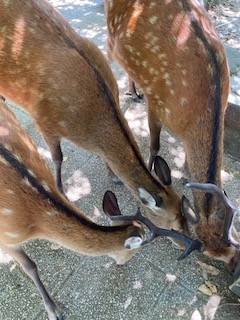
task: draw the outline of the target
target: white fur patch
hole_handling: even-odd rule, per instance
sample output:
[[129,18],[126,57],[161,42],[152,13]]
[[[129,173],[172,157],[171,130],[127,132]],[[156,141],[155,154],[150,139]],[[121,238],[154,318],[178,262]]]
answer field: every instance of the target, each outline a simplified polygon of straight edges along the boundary
[[2,214],[5,215],[10,215],[14,213],[14,211],[10,209],[6,208],[2,208],[1,211]]
[[143,241],[144,240],[140,237],[139,237],[134,236],[130,237],[125,241],[124,246],[128,249],[135,249],[140,247]]

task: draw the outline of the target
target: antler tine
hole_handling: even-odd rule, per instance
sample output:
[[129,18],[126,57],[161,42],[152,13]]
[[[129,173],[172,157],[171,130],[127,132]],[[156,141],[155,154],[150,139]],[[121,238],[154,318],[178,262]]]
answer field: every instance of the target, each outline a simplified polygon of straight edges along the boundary
[[150,230],[150,234],[149,238],[142,243],[142,246],[147,244],[151,242],[156,238],[160,236],[170,237],[175,238],[179,240],[185,244],[186,248],[185,250],[177,260],[182,260],[188,256],[193,250],[203,251],[203,244],[202,242],[198,240],[192,239],[174,230],[171,230],[160,228],[154,225],[148,218],[143,216],[140,211],[140,208],[138,208],[137,213],[133,216],[115,216],[111,217],[111,220],[116,221],[136,221],[141,222]]
[[221,237],[222,242],[228,246],[232,245],[239,249],[240,249],[240,243],[235,240],[232,235],[232,229],[233,219],[235,215],[240,217],[240,212],[231,202],[226,195],[227,194],[220,189],[220,188],[213,184],[209,183],[204,184],[196,183],[187,183],[185,187],[190,188],[196,189],[210,193],[218,197],[218,199],[222,202],[226,209],[226,213],[225,218],[223,232],[222,239]]
[[218,197],[219,199],[224,205],[226,207],[237,213],[239,215],[240,213],[238,209],[233,205],[226,195],[220,188],[213,184],[209,183],[202,184],[200,183],[187,183],[186,186],[187,188],[198,189],[212,194]]

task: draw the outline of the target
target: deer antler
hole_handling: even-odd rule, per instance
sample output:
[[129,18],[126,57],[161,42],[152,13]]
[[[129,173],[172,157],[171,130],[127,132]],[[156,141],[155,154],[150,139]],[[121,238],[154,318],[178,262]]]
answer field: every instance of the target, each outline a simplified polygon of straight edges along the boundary
[[160,236],[170,237],[178,239],[186,245],[186,249],[185,250],[177,260],[179,261],[182,260],[188,256],[193,250],[203,251],[203,243],[200,241],[196,239],[192,239],[172,229],[173,230],[171,230],[160,228],[156,226],[147,218],[142,215],[140,211],[140,208],[138,208],[137,213],[133,216],[113,216],[109,218],[113,221],[136,221],[141,222],[150,230],[150,234],[149,238],[142,243],[142,246],[147,244],[154,240],[156,238]]
[[210,193],[214,195],[222,202],[226,209],[226,210],[223,233],[221,240],[222,242],[228,246],[232,245],[239,249],[240,249],[240,243],[235,240],[232,235],[232,225],[234,216],[240,216],[240,210],[237,209],[231,202],[223,191],[215,185],[210,183],[203,184],[197,183],[187,183],[186,186],[188,188],[197,189]]

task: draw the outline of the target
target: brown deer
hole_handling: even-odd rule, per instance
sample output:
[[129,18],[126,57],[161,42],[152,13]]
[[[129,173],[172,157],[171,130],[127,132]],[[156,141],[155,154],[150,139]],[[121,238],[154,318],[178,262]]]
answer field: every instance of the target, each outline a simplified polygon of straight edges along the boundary
[[[233,225],[233,219],[235,215],[240,217],[240,210],[235,207],[222,190],[215,185],[210,183],[203,184],[195,183],[188,183],[186,186],[190,188],[203,191],[214,195],[223,205],[216,215],[213,214],[208,217],[199,214],[189,210],[183,211],[186,212],[186,217],[192,226],[195,233],[200,237],[204,244],[204,254],[216,259],[224,261],[228,270],[233,273],[237,266],[240,265],[240,247],[239,236]],[[186,198],[185,198],[182,205],[187,204],[187,208],[189,208],[189,204]]]
[[[206,12],[198,2],[189,0],[169,1],[141,0],[105,0],[105,7],[108,30],[108,56],[118,62],[128,74],[130,78],[140,86],[148,105],[148,119],[150,131],[150,157],[148,167],[150,171],[154,160],[160,148],[160,133],[162,124],[179,137],[183,143],[186,153],[186,163],[190,180],[199,183],[212,183],[221,188],[221,171],[223,152],[224,117],[229,91],[229,69],[223,45],[215,32]],[[199,239],[205,238],[205,234],[212,230],[214,222],[224,209],[219,199],[206,192],[201,192],[193,190],[195,208],[202,219],[206,220],[205,228],[196,233]],[[235,248],[225,247],[224,255],[220,253],[220,238],[214,241],[214,247],[211,256],[226,261],[230,261],[236,253]],[[223,219],[215,227],[223,230]],[[210,239],[206,238],[207,246],[212,246]]]
[[[62,245],[67,248],[82,254],[93,256],[107,255],[115,259],[118,264],[122,264],[129,260],[143,246],[143,229],[135,222],[121,222],[116,226],[104,226],[96,224],[89,219],[62,196],[57,189],[50,170],[37,151],[36,147],[21,127],[13,113],[8,108],[2,99],[0,99],[0,200],[1,204],[0,213],[0,247],[17,261],[34,282],[42,298],[50,320],[62,320],[63,316],[56,305],[50,297],[39,277],[36,264],[28,257],[21,247],[25,241],[37,239],[45,239]],[[155,237],[160,236],[171,236],[186,244],[186,250],[180,258],[184,258],[195,249],[201,250],[201,243],[197,240],[192,240],[182,234],[169,230],[159,230]],[[117,216],[121,214],[116,197],[108,191],[104,196],[103,207],[107,215]],[[148,244],[152,238],[145,240]]]
[[148,170],[135,139],[119,106],[118,87],[115,79],[107,61],[96,45],[76,33],[58,11],[45,0],[30,0],[25,2],[17,1],[0,1],[0,94],[26,109],[37,125],[50,149],[55,166],[57,187],[63,193],[61,177],[62,154],[59,141],[64,137],[78,146],[93,152],[100,156],[141,202],[148,211],[149,217],[160,226],[187,233],[185,220],[181,214],[181,200],[171,185],[171,175],[169,167],[163,159],[156,157],[155,169],[160,181],[155,178]]

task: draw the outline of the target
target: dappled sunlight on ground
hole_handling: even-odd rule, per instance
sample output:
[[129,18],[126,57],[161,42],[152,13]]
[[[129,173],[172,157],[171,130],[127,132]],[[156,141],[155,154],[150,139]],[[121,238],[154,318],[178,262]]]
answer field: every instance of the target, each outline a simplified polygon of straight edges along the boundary
[[13,261],[13,258],[6,253],[0,248],[0,264],[7,264],[12,261]]
[[71,7],[70,8],[74,8],[70,5],[74,4],[72,5],[76,6],[76,5],[81,7],[82,6],[88,5],[89,6],[95,6],[97,5],[96,2],[87,0],[50,0],[49,2],[56,7],[63,6],[68,9],[70,7],[65,7],[65,6],[69,6]]
[[227,172],[223,170],[221,170],[221,177],[223,182],[230,181],[233,179],[235,178],[230,174]]
[[182,146],[178,146],[174,148],[169,148],[169,151],[170,153],[173,157],[174,162],[177,168],[182,168],[184,167],[185,159],[185,152],[183,147]]
[[202,317],[199,311],[196,309],[193,313],[190,320],[202,320]]
[[[69,200],[73,202],[78,200],[91,193],[91,185],[89,179],[83,174],[81,170],[76,170],[68,179],[66,182],[66,187],[67,189],[66,194]],[[67,186],[68,184],[68,188]]]
[[149,135],[149,131],[147,118],[146,113],[145,106],[141,104],[136,104],[135,108],[133,109],[129,109],[125,112],[125,116],[131,129],[135,135],[142,137],[148,137]]
[[[95,206],[94,207],[92,212],[88,214],[88,218],[89,218],[94,222],[99,224],[103,224],[102,223],[103,218],[106,218],[105,214],[101,211],[100,210],[100,209]],[[110,225],[110,220],[109,223]]]
[[128,83],[128,78],[126,74],[125,74],[123,75],[122,76],[118,78],[117,82],[118,84],[119,90],[124,89],[125,91]]

